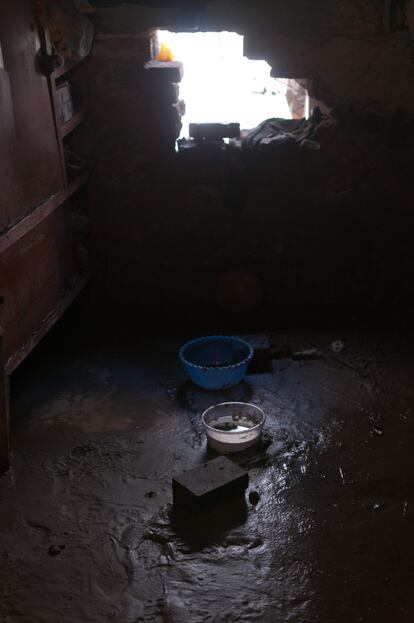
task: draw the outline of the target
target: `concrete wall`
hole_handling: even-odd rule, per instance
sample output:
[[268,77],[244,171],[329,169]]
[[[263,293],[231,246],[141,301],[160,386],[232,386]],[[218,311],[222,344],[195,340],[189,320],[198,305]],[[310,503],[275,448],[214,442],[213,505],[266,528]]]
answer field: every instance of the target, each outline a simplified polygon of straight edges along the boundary
[[363,1],[331,2],[210,2],[200,17],[201,29],[230,29],[245,33],[246,55],[271,61],[275,75],[309,78],[313,93],[334,108],[335,122],[323,122],[318,129],[321,148],[315,152],[298,149],[251,161],[239,174],[213,158],[204,163],[184,161],[158,149],[154,134],[157,123],[163,124],[155,100],[148,99],[142,66],[149,56],[149,29],[153,26],[181,29],[186,16],[176,9],[152,9],[128,5],[99,9],[99,26],[103,35],[94,49],[94,97],[98,139],[97,146],[96,194],[105,216],[108,245],[107,309],[134,315],[146,310],[149,317],[176,317],[178,311],[184,322],[204,313],[213,315],[223,309],[221,284],[235,283],[229,288],[242,311],[244,299],[254,299],[256,310],[273,312],[282,308],[363,306],[374,309],[412,301],[414,261],[411,241],[413,193],[411,178],[414,97],[413,64],[411,58],[410,11],[401,9],[403,2]]
[[[411,0],[338,0],[329,2],[304,0],[278,1],[265,0],[237,2],[221,1],[209,2],[199,14],[198,21],[201,30],[231,30],[244,34],[246,56],[256,59],[266,59],[271,65],[275,76],[314,79],[314,95],[326,100],[329,105],[357,107],[387,114],[398,108],[414,109],[414,65],[412,59],[412,35],[409,24],[414,22]],[[176,9],[154,9],[127,4],[100,10],[101,28],[113,32],[138,32],[154,26],[179,30],[187,26],[186,13]]]

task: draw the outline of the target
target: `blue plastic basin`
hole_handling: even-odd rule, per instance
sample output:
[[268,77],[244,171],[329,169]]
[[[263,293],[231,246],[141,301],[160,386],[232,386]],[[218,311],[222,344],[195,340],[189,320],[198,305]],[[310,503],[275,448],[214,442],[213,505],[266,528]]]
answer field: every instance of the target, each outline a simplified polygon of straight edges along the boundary
[[253,348],[246,342],[240,338],[224,336],[211,336],[196,339],[184,344],[179,352],[179,356],[186,372],[194,384],[206,389],[215,390],[230,388],[241,382],[246,373],[248,365],[253,356]]

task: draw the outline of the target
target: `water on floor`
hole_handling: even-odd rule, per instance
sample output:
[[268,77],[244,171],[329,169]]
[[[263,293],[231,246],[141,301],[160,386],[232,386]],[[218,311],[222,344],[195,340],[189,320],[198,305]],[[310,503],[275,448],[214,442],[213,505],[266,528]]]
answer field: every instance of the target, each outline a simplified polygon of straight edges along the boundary
[[[413,362],[407,341],[388,334],[362,334],[300,333],[282,336],[296,351],[317,343],[325,358],[313,361],[275,360],[272,374],[248,376],[237,388],[218,393],[199,390],[186,382],[176,356],[178,341],[149,341],[134,347],[120,344],[79,349],[75,345],[52,353],[46,362],[32,357],[14,383],[12,410],[13,469],[0,480],[0,622],[5,623],[191,622],[276,621],[295,623],[413,622],[414,607],[410,591],[414,570],[414,497],[413,479],[414,405]],[[244,400],[259,405],[268,415],[261,444],[233,458],[250,472],[250,489],[238,508],[195,520],[193,526],[177,521],[171,508],[171,477],[214,456],[208,448],[199,416],[208,406],[226,400]],[[346,347],[339,354],[328,347],[339,337]]]

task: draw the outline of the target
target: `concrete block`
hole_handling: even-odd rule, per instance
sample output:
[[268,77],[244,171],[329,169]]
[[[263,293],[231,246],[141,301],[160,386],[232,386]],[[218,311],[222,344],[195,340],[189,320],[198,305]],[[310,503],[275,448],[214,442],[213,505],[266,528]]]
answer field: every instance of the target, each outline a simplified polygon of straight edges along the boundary
[[179,84],[175,83],[169,83],[167,86],[167,94],[166,99],[171,103],[177,103],[179,99]]
[[173,104],[174,109],[175,108],[180,119],[186,114],[186,108],[185,101],[183,100],[179,100],[177,103]]
[[145,68],[149,77],[156,82],[159,80],[169,83],[178,83],[182,80],[184,73],[183,63],[179,62],[166,62],[151,60],[145,64]]
[[169,104],[176,104],[179,99],[179,85],[175,83],[171,83],[165,82],[161,80],[155,81],[150,80],[146,87],[146,91],[148,96],[154,101],[161,101],[168,105]]
[[270,373],[272,370],[272,351],[270,342],[267,336],[263,334],[241,335],[240,337],[250,344],[254,350],[254,356],[248,367],[248,374],[259,374]]
[[236,123],[223,124],[219,123],[191,123],[189,129],[190,137],[194,138],[196,141],[205,140],[220,140],[223,138],[240,138],[240,124]]
[[172,485],[174,506],[182,507],[193,512],[202,512],[216,505],[237,497],[243,496],[249,481],[248,473],[226,457],[220,456],[178,476],[173,478]]

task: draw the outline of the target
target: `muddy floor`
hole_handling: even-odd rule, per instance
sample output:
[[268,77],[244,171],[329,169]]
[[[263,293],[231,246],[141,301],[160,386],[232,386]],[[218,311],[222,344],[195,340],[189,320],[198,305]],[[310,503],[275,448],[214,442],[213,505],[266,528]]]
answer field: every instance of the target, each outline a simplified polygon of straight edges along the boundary
[[[0,623],[205,622],[278,622],[411,623],[414,619],[414,450],[414,368],[410,343],[402,337],[383,333],[300,332],[276,336],[277,342],[297,349],[321,347],[324,359],[312,361],[275,360],[272,374],[248,376],[242,385],[225,393],[202,392],[186,382],[176,356],[179,340],[146,341],[137,346],[114,344],[77,348],[76,342],[50,351],[49,357],[34,355],[13,380],[12,419],[13,469],[0,480]],[[216,515],[203,523],[175,525],[171,511],[171,477],[215,455],[208,451],[199,419],[203,409],[223,399],[248,400],[261,406],[268,416],[263,441],[257,448],[234,458],[250,472],[250,485],[243,508],[232,514]],[[336,354],[329,349],[332,341],[342,338],[345,348]]]

